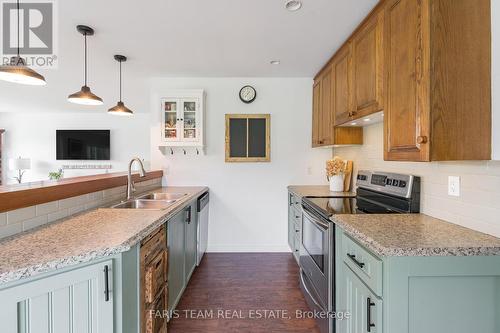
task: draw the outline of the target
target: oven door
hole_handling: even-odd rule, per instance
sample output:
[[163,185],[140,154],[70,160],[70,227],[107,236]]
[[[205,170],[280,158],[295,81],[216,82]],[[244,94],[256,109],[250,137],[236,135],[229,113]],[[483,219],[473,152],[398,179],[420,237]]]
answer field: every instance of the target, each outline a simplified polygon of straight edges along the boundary
[[332,300],[329,291],[329,285],[333,280],[333,274],[332,270],[333,266],[332,260],[333,254],[333,232],[334,226],[330,223],[312,212],[303,205],[302,236],[302,241],[300,253],[300,267],[307,278],[311,283],[314,290],[318,297],[318,301],[323,309],[330,311],[332,310]]

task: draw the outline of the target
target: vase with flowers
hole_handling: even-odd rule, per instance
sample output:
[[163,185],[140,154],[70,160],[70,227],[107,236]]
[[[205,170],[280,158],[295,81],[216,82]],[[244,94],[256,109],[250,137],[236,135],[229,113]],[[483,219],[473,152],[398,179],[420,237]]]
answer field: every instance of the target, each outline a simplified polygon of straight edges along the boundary
[[327,178],[330,184],[330,191],[335,192],[340,192],[344,191],[344,184],[345,174],[347,163],[339,157],[335,156],[333,159],[326,161],[326,170]]

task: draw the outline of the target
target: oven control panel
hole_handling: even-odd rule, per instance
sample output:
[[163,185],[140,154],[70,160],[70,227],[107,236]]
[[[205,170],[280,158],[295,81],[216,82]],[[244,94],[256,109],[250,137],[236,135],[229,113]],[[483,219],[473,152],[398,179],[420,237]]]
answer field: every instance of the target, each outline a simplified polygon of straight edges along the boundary
[[411,195],[413,184],[417,177],[410,175],[382,172],[377,172],[362,170],[358,172],[356,184],[359,188],[360,187],[406,198],[409,198]]

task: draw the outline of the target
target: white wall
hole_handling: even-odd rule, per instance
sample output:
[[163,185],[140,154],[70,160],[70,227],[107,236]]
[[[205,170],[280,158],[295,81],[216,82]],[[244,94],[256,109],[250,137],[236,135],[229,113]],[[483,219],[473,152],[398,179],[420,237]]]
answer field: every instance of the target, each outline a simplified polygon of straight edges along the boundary
[[[334,148],[333,153],[347,159],[354,160],[354,166],[355,172],[360,169],[377,170],[417,175],[422,178],[421,199],[421,211],[426,214],[454,223],[500,237],[500,161],[438,162],[425,163],[411,162],[392,162],[383,160],[383,124],[379,123],[364,128],[364,145],[357,147]],[[447,191],[448,176],[461,176],[461,197],[448,196]]]
[[491,2],[492,18],[492,99],[493,121],[493,128],[492,132],[493,138],[493,159],[500,160],[500,1],[496,0]]
[[[6,184],[16,182],[12,178],[17,172],[8,170],[8,160],[19,156],[32,158],[32,168],[24,176],[23,181],[31,181],[48,180],[48,172],[55,171],[63,165],[86,164],[111,164],[113,168],[108,172],[124,171],[130,158],[137,155],[148,161],[150,152],[149,129],[149,114],[136,114],[131,118],[114,116],[106,113],[81,113],[67,112],[49,113],[45,112],[33,113],[0,112],[0,127],[6,130],[3,136],[2,164],[3,170],[2,174]],[[56,161],[56,129],[111,129],[111,161]],[[102,173],[102,170],[89,169],[91,170],[65,170],[65,177]]]
[[[331,154],[331,149],[312,150],[310,146],[311,142],[311,127],[312,83],[311,79],[249,78],[188,78],[186,79],[156,79],[152,80],[151,113],[152,124],[151,129],[151,159],[153,168],[163,168],[167,174],[165,182],[169,185],[205,185],[211,188],[209,243],[208,251],[249,251],[253,252],[274,251],[289,251],[287,243],[287,184],[326,184],[324,164]],[[160,137],[160,118],[159,101],[162,94],[169,89],[205,89],[207,94],[206,105],[206,156],[194,155],[191,151],[187,156],[177,151],[175,155],[163,155],[158,148]],[[271,163],[224,163],[225,113],[271,113]],[[242,104],[238,97],[239,89],[246,84],[251,84],[256,88],[258,96],[255,102],[249,105]]]

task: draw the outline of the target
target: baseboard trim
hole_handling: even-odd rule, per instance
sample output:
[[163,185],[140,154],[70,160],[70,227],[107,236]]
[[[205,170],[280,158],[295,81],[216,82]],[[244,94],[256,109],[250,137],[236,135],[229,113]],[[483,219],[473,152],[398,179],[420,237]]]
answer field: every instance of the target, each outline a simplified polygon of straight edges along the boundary
[[288,245],[283,246],[277,245],[250,244],[242,245],[227,245],[219,244],[221,245],[214,244],[216,245],[208,245],[207,252],[217,253],[218,252],[224,253],[225,252],[236,252],[234,253],[243,252],[249,253],[270,252],[292,252]]

